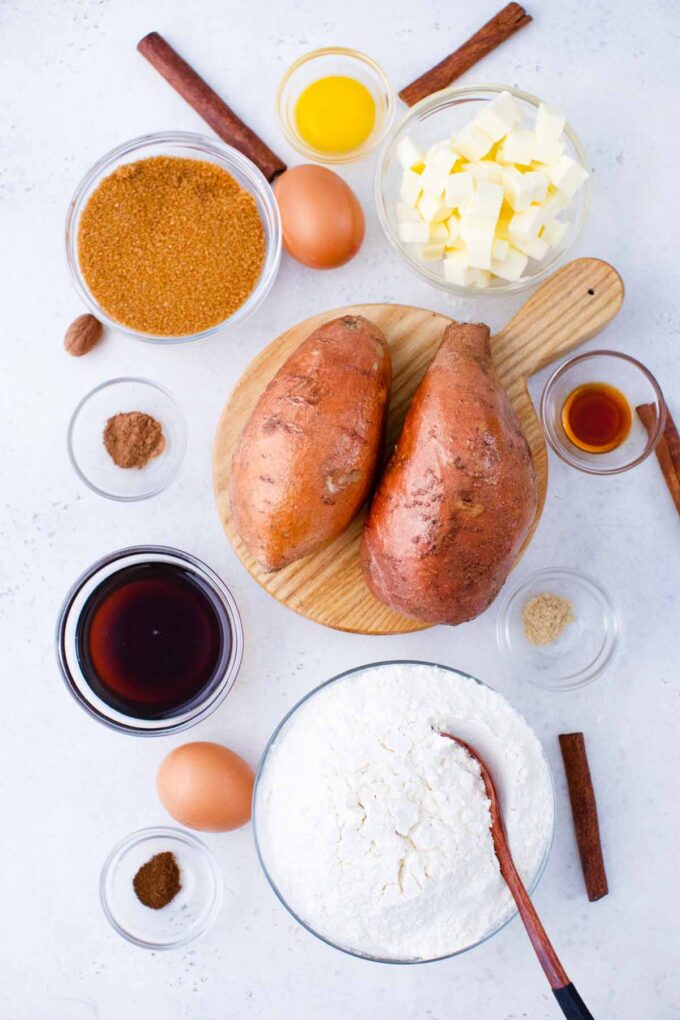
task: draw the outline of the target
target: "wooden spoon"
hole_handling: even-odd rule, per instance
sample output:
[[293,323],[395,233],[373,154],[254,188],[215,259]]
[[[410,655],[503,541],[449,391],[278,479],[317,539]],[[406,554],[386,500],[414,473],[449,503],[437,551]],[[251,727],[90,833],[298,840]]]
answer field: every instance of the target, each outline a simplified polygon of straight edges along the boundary
[[572,1020],[594,1020],[565,972],[549,939],[514,864],[505,833],[498,797],[492,776],[484,760],[472,746],[454,735],[437,730],[440,735],[453,741],[465,749],[479,764],[487,796],[490,802],[491,830],[495,850],[501,873],[512,895],[532,945],[564,1016]]

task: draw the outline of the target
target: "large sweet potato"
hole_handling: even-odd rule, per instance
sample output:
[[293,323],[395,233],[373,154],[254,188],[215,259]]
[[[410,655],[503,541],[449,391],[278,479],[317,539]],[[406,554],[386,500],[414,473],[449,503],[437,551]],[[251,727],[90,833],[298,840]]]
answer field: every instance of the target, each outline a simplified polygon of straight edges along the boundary
[[287,360],[265,390],[245,426],[233,456],[230,481],[230,499],[234,522],[241,537],[258,562],[268,570],[277,570],[306,555],[344,530],[370,494],[382,446],[391,380],[391,362],[388,347],[379,328],[363,317],[345,316],[326,323],[309,336]]
[[395,449],[376,492],[365,525],[362,544],[362,563],[366,580],[375,596],[390,607],[427,622],[457,624],[471,619],[486,609],[498,594],[529,531],[537,509],[536,480],[531,456],[521,425],[497,377],[491,359],[489,330],[486,326],[452,323],[445,331],[443,341],[414,398]]

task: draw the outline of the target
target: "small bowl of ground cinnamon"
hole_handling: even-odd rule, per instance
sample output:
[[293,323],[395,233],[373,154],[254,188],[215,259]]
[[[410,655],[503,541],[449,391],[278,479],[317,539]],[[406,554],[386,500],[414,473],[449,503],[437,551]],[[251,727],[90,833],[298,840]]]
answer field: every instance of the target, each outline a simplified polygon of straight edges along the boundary
[[140,378],[127,377],[110,380],[96,387],[80,401],[72,415],[67,432],[67,444],[70,460],[77,474],[88,487],[100,495],[119,501],[131,501],[149,498],[165,489],[179,472],[184,459],[187,443],[187,425],[183,413],[169,392],[154,382]]
[[281,222],[271,187],[257,168],[244,155],[219,141],[192,133],[168,132],[138,137],[105,155],[82,179],[70,204],[66,224],[66,244],[69,269],[79,296],[102,323],[146,341],[167,345],[203,341],[239,324],[264,301],[279,268],[281,252]]
[[574,570],[548,568],[531,574],[501,597],[496,620],[496,636],[500,650],[530,683],[551,690],[569,690],[585,686],[595,680],[610,665],[618,646],[620,627],[618,614],[611,596],[599,581]]
[[100,882],[100,898],[105,915],[116,931],[132,943],[148,949],[169,949],[183,946],[201,934],[214,922],[221,908],[223,891],[221,876],[213,855],[203,842],[191,833],[172,827],[152,827],[132,833],[119,842],[110,853],[103,867]]

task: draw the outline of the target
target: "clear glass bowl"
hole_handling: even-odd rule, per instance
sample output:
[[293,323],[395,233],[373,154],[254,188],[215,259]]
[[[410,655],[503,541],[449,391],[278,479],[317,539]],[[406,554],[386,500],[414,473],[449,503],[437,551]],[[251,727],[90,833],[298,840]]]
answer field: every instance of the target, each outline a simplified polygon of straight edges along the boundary
[[[289,143],[306,158],[320,163],[333,164],[347,163],[362,158],[375,148],[383,139],[392,119],[395,103],[393,90],[385,74],[378,64],[366,55],[354,49],[338,47],[329,47],[316,50],[304,55],[294,62],[282,78],[277,93],[277,112],[281,128]],[[299,134],[295,119],[295,108],[301,92],[309,85],[322,78],[335,75],[343,75],[359,81],[370,91],[375,103],[375,122],[372,132],[362,145],[352,150],[342,153],[321,152],[309,146]]]
[[[260,783],[265,772],[270,754],[279,736],[302,706],[329,686],[351,676],[380,668],[402,665],[430,666],[467,679],[471,679],[481,686],[489,686],[469,674],[445,665],[419,660],[387,660],[362,665],[345,671],[317,686],[295,704],[283,718],[274,731],[265,748],[260,761],[255,780],[252,812],[253,832],[258,859],[267,880],[280,902],[297,922],[310,933],[331,947],[351,956],[373,962],[400,965],[412,965],[437,962],[463,954],[486,942],[504,928],[518,914],[514,905],[500,922],[477,942],[451,953],[431,959],[410,958],[402,959],[376,956],[353,949],[333,941],[316,930],[291,907],[277,886],[267,866],[266,851],[258,830],[258,795]],[[548,761],[544,754],[544,761],[550,782],[551,796],[551,829],[542,856],[535,873],[530,882],[526,883],[527,892],[531,895],[537,887],[546,867],[552,845],[554,834],[555,796],[553,775]]]
[[[243,631],[238,609],[231,593],[218,575],[199,559],[187,553],[170,547],[149,545],[131,547],[116,551],[97,561],[80,576],[68,592],[59,614],[56,632],[56,650],[58,662],[66,686],[79,705],[98,721],[113,729],[138,736],[164,736],[185,730],[209,716],[224,700],[233,686],[241,664],[243,652]],[[171,715],[158,719],[144,719],[124,714],[97,696],[87,681],[78,656],[79,621],[90,595],[111,575],[131,566],[149,563],[171,563],[196,574],[210,595],[221,626],[223,636],[221,657],[215,669],[213,677],[198,699]]]
[[[213,854],[202,841],[192,834],[172,827],[153,827],[133,832],[118,843],[105,861],[100,878],[100,899],[106,917],[116,931],[127,940],[140,947],[156,950],[172,949],[185,945],[206,931],[219,915],[223,893],[222,879]],[[140,867],[157,853],[173,852],[179,866],[181,887],[175,898],[163,908],[153,909],[141,903],[134,892],[133,879]]]
[[[131,377],[110,380],[97,386],[82,399],[74,410],[67,430],[67,448],[70,460],[78,476],[91,490],[104,497],[118,501],[132,501],[146,499],[163,491],[177,475],[184,460],[187,444],[187,424],[183,413],[169,392],[157,384],[145,379]],[[165,440],[165,447],[159,455],[153,458],[142,468],[122,468],[116,465],[104,446],[103,439],[104,428],[109,418],[117,414],[132,411],[143,412],[153,417],[161,424]]]
[[[618,352],[598,350],[576,356],[560,365],[551,376],[542,393],[540,404],[540,418],[549,444],[563,461],[584,472],[601,475],[612,475],[628,470],[642,462],[655,448],[663,432],[666,419],[666,408],[661,390],[654,376],[636,359]],[[627,437],[616,449],[601,453],[593,453],[582,450],[569,439],[563,427],[562,414],[564,403],[573,390],[584,384],[600,382],[614,386],[624,394],[631,406],[631,428]],[[656,418],[655,427],[650,435],[640,421],[634,407],[644,403],[653,403]]]
[[[446,138],[469,122],[483,106],[504,91],[509,91],[533,121],[541,100],[530,94],[505,85],[490,84],[486,85],[455,87],[442,90],[416,104],[388,137],[377,160],[374,182],[374,198],[380,222],[388,240],[407,266],[421,278],[441,289],[458,296],[503,295],[520,292],[534,285],[554,271],[581,234],[589,211],[592,186],[591,174],[576,194],[571,206],[561,215],[570,222],[570,227],[561,245],[553,250],[541,261],[530,260],[527,267],[532,270],[513,283],[492,277],[489,287],[464,287],[445,280],[441,262],[423,262],[399,239],[396,212],[403,170],[396,155],[399,144],[407,136],[424,149]],[[579,162],[586,170],[590,170],[584,149],[572,128],[567,124],[564,129],[566,144],[565,152]]]
[[[189,132],[160,132],[136,138],[117,147],[100,159],[85,175],[78,185],[68,208],[66,222],[66,254],[71,278],[79,297],[94,315],[109,328],[119,330],[143,341],[169,346],[203,342],[239,325],[262,303],[271,288],[279,268],[281,256],[281,228],[279,212],[271,187],[257,167],[237,150],[216,139]],[[225,170],[245,189],[251,193],[256,202],[265,235],[266,253],[260,276],[246,302],[224,321],[198,333],[179,336],[162,336],[141,332],[125,325],[110,317],[90,292],[81,271],[78,256],[78,227],[81,214],[90,196],[102,180],[113,172],[119,165],[155,156],[165,156],[198,159],[215,164]]]
[[[496,635],[499,648],[503,656],[511,660],[520,677],[541,688],[559,691],[573,690],[590,684],[609,667],[617,651],[620,634],[620,622],[612,597],[600,583],[589,576],[573,570],[548,568],[533,573],[503,595],[500,600],[496,622]],[[549,645],[537,646],[528,641],[524,634],[523,609],[529,600],[543,593],[549,593],[566,598],[572,603],[574,620],[567,625],[560,637]]]

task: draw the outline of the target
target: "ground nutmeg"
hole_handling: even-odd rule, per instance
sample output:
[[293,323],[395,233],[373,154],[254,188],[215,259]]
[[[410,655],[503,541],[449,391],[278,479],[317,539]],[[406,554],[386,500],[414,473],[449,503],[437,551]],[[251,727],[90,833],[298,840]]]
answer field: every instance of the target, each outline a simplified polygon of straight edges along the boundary
[[139,868],[133,879],[133,885],[135,893],[140,902],[151,909],[161,909],[170,903],[181,889],[180,871],[174,854],[169,851],[156,854]]
[[164,450],[166,443],[161,424],[153,417],[143,412],[133,411],[119,413],[109,418],[104,428],[103,441],[106,449],[116,465],[122,468],[143,468],[153,458],[157,456]]
[[182,336],[197,333],[223,322],[245,302],[256,285],[265,257],[265,234],[254,197],[220,166],[199,159],[159,156],[121,165],[101,181],[88,199],[78,225],[78,259],[86,285],[97,302],[110,317],[129,328],[159,336]]

